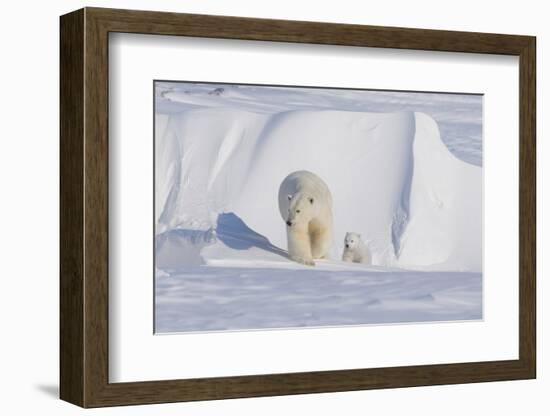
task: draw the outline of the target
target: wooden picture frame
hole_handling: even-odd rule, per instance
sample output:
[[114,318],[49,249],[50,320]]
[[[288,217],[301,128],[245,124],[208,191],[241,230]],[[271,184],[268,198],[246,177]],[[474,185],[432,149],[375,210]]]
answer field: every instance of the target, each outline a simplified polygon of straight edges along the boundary
[[[536,129],[535,106],[536,41],[534,37],[524,36],[306,22],[92,8],[86,8],[62,16],[60,20],[60,55],[61,77],[60,106],[61,163],[60,322],[60,398],[83,407],[92,407],[344,391],[536,378],[536,275],[536,187],[535,168],[536,154],[535,133]],[[312,372],[123,383],[110,383],[108,377],[108,222],[108,36],[110,32],[305,43],[489,54],[515,55],[519,57],[520,185],[518,190],[520,203],[519,332],[519,360],[514,360]]]

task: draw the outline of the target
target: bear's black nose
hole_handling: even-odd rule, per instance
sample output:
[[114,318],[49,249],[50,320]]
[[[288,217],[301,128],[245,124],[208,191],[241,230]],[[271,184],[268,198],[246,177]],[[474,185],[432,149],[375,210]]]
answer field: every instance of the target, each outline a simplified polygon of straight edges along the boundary
[[346,244],[345,247],[348,248],[349,248],[349,244]]
[[287,226],[291,226],[292,225],[291,221],[288,221],[286,222]]

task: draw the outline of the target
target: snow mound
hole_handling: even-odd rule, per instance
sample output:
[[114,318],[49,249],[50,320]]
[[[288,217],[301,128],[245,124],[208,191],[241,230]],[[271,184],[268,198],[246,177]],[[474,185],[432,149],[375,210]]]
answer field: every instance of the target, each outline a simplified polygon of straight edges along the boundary
[[335,237],[332,258],[340,259],[346,231],[360,232],[372,251],[374,265],[425,270],[482,271],[482,168],[461,161],[453,156],[441,140],[436,122],[424,113],[405,112],[388,114],[326,110],[295,110],[270,114],[228,108],[199,108],[177,113],[156,115],[156,187],[155,204],[157,227],[157,269],[174,270],[201,264],[230,265],[253,261],[256,267],[284,266],[290,263],[286,257],[286,230],[278,212],[277,193],[280,183],[288,173],[299,170],[311,170],[326,182],[333,196]]

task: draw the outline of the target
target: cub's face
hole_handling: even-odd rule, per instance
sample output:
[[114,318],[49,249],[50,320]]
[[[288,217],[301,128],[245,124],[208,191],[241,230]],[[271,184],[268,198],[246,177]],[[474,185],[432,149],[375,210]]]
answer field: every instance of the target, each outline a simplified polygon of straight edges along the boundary
[[344,242],[346,250],[347,249],[354,249],[358,246],[361,236],[357,233],[347,232],[345,238]]
[[289,202],[288,209],[288,213],[286,223],[289,228],[297,225],[295,224],[307,224],[316,214],[316,202],[314,198],[306,195],[298,194],[287,196]]

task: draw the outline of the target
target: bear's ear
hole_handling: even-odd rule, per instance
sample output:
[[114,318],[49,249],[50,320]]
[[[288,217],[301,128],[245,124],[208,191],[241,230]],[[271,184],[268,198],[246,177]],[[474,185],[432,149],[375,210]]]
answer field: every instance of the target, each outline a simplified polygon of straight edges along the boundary
[[309,199],[309,201],[312,205],[314,201],[314,200],[311,196]]
[[292,195],[290,194],[288,194],[287,197],[289,201],[292,199]]

